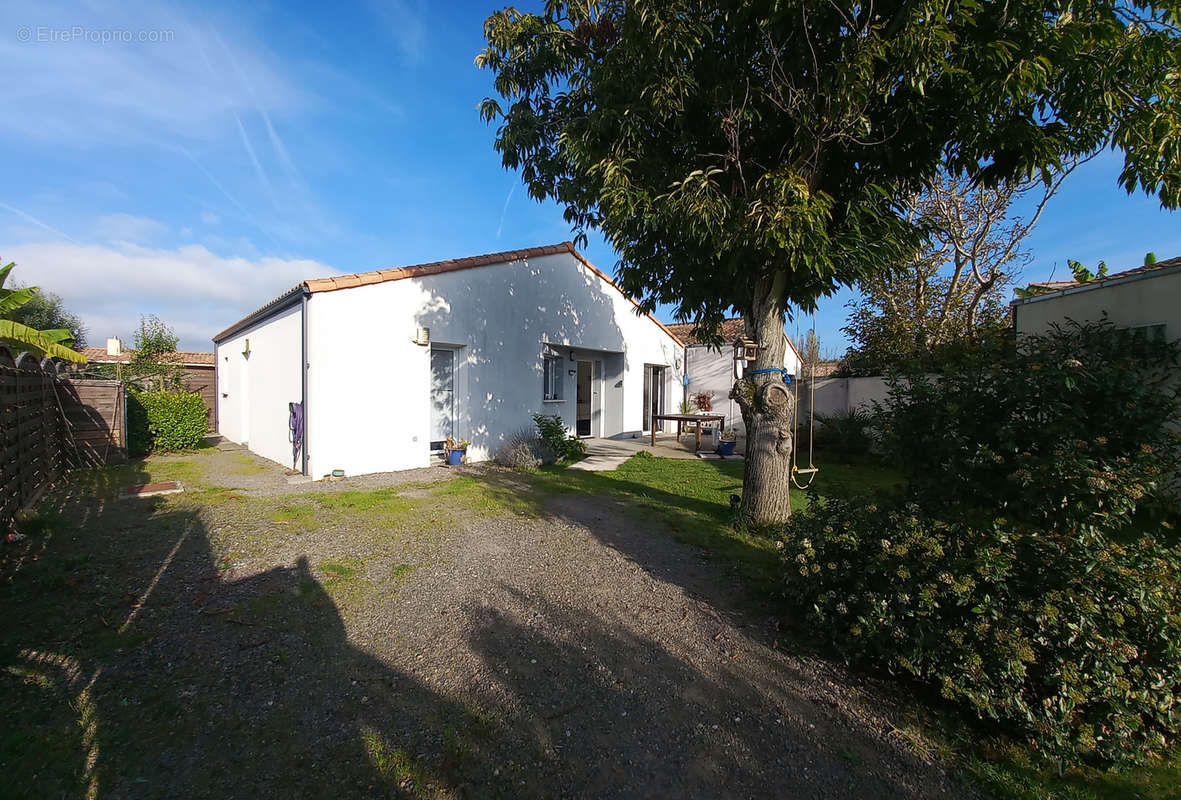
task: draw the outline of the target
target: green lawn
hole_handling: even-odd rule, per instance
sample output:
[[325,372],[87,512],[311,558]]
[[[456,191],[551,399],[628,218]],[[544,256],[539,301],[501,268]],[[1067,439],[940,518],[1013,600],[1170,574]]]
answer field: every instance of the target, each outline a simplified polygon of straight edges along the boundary
[[[780,578],[775,537],[736,529],[729,498],[742,490],[743,462],[735,460],[664,459],[642,455],[630,459],[615,470],[604,472],[588,472],[557,467],[543,468],[533,478],[534,486],[544,494],[571,492],[599,494],[625,499],[640,509],[642,517],[669,528],[682,540],[729,560],[763,591],[773,591]],[[869,494],[898,485],[898,474],[878,466],[825,463],[817,475],[813,487],[820,496],[848,496]],[[793,510],[804,509],[809,501],[807,492],[793,487],[791,494]]]

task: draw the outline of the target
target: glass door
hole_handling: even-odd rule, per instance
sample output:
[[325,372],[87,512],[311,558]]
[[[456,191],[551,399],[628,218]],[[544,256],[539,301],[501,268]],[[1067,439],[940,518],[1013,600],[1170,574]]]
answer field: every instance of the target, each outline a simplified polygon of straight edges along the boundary
[[454,395],[455,373],[455,350],[432,347],[431,354],[430,408],[430,442],[432,451],[442,451],[446,437],[454,435],[455,400]]
[[652,424],[656,425],[655,431],[659,432],[663,430],[663,420],[653,420],[653,416],[665,414],[665,366],[645,365],[643,399],[643,431],[653,431]]

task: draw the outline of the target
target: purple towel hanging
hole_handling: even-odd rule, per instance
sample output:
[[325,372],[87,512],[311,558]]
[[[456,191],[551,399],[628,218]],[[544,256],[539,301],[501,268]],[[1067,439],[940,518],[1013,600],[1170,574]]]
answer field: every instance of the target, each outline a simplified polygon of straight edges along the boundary
[[293,470],[297,467],[300,452],[303,444],[304,428],[304,420],[302,403],[297,403],[293,402],[289,404],[289,439],[292,443],[293,453]]

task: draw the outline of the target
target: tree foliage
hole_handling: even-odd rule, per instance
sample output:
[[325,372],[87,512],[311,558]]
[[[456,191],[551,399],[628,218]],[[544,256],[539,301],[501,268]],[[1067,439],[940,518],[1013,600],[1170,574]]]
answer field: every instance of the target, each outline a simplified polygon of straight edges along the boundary
[[[792,1],[615,0],[551,2],[538,15],[505,8],[485,21],[486,48],[476,62],[494,73],[496,94],[480,105],[484,120],[499,123],[495,145],[506,168],[518,169],[533,198],[555,200],[576,230],[601,229],[621,257],[616,269],[622,286],[650,310],[658,303],[672,303],[681,317],[715,329],[731,309],[741,312],[761,351],[755,369],[774,367],[783,354],[782,331],[788,302],[808,310],[822,294],[905,260],[922,236],[902,211],[902,201],[932,182],[941,170],[987,185],[1051,175],[1070,161],[1112,144],[1125,153],[1122,185],[1157,193],[1168,206],[1181,204],[1181,117],[1178,106],[1176,3],[1076,2],[930,2],[878,4]],[[735,392],[749,431],[743,516],[781,518],[787,514],[786,493],[770,509],[747,506],[783,473],[791,450],[790,425],[766,374]]]
[[1168,519],[1175,518],[1178,435],[1173,427],[1181,410],[1176,382],[1179,346],[1101,323],[1055,327],[1042,336],[986,338],[970,347],[936,380],[921,375],[893,381],[890,404],[881,410],[885,453],[906,479],[904,492],[878,504],[819,501],[792,523],[784,546],[787,590],[813,628],[849,656],[930,682],[946,696],[1058,760],[1138,761],[1173,748],[1181,731],[1176,711],[1181,701],[1181,545]]
[[496,73],[495,87],[509,105],[487,98],[480,107],[485,120],[500,120],[496,144],[507,167],[519,169],[533,197],[557,199],[577,229],[602,228],[621,255],[620,272],[628,290],[652,303],[673,303],[689,317],[748,306],[753,280],[767,272],[787,271],[786,294],[806,307],[822,292],[898,260],[887,257],[910,232],[897,215],[896,201],[935,178],[941,164],[989,185],[1037,175],[1112,143],[1126,151],[1121,183],[1158,193],[1171,208],[1181,202],[1181,133],[1177,105],[1175,4],[979,2],[870,4],[787,2],[550,2],[542,15],[503,10],[486,21],[487,48],[477,62]]
[[183,375],[183,365],[176,351],[179,340],[171,328],[156,315],[141,316],[140,326],[134,337],[134,351],[130,358],[126,374],[127,379],[150,389],[164,390],[180,388]]
[[[946,347],[972,338],[987,330],[1007,325],[1007,290],[1030,258],[1022,245],[1073,166],[1059,173],[1048,185],[1036,180],[1005,183],[996,187],[982,186],[945,174],[906,202],[907,217],[926,233],[924,244],[903,263],[859,281],[860,296],[851,303],[851,314],[844,330],[852,343],[841,364],[842,375],[876,375],[888,371],[938,370]],[[1026,217],[1013,213],[1014,205],[1023,200],[1033,202],[1032,212]]]
[[65,307],[63,299],[55,293],[38,290],[32,296],[29,302],[14,312],[10,318],[38,330],[63,329],[69,331],[73,348],[80,348],[86,345],[88,331],[82,318]]
[[0,343],[8,345],[17,352],[32,352],[43,357],[47,356],[85,364],[86,358],[73,349],[74,341],[72,332],[64,328],[40,330],[25,319],[26,309],[41,301],[38,287],[4,288],[4,284],[14,267],[14,262],[0,268]]

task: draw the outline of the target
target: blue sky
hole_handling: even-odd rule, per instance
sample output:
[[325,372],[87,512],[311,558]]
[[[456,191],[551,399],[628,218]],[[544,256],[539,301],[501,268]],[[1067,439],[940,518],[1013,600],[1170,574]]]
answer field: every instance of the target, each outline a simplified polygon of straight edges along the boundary
[[[156,313],[173,325],[187,349],[210,349],[210,335],[304,278],[554,243],[572,238],[557,206],[530,201],[516,176],[503,170],[491,145],[495,131],[479,121],[476,104],[491,91],[490,78],[472,63],[482,44],[482,23],[494,3],[361,2],[355,5],[278,3],[10,3],[0,8],[0,59],[5,71],[0,137],[0,258],[17,261],[16,279],[56,292],[87,321],[93,344],[112,334],[129,339],[140,314]],[[1108,262],[1114,270],[1137,265],[1149,249],[1162,258],[1181,254],[1181,226],[1151,198],[1129,197],[1116,187],[1119,159],[1108,154],[1072,176],[1028,243],[1035,257],[1023,276],[1031,280],[1064,273],[1066,258]],[[814,321],[826,351],[841,352],[848,291],[822,301]],[[593,236],[586,255],[601,268],[612,272],[616,258],[602,240]],[[813,324],[806,318],[788,323],[789,334]]]

